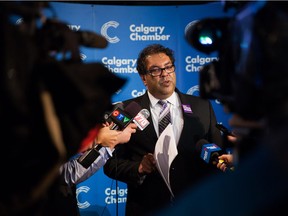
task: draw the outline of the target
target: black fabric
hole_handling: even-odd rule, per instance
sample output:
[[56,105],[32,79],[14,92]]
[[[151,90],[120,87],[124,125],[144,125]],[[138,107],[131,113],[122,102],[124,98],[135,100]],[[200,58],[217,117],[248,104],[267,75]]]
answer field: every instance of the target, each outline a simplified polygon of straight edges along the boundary
[[[124,145],[119,145],[114,153],[118,155],[111,157],[104,166],[104,173],[110,177],[127,183],[128,191],[126,206],[126,215],[133,216],[147,215],[152,212],[171,204],[171,194],[159,172],[156,171],[146,176],[143,184],[139,185],[139,180],[138,167],[144,155],[148,153],[154,153],[155,145],[158,139],[151,116],[147,117],[150,124],[142,131],[138,130],[132,135],[130,141]],[[180,98],[181,104],[191,107],[192,112],[187,112],[183,111],[184,126],[177,146],[178,154],[170,166],[170,183],[175,199],[179,198],[188,188],[195,186],[204,178],[216,173],[222,172],[215,167],[210,166],[202,160],[196,149],[196,144],[199,139],[205,139],[212,143],[216,143],[220,147],[222,147],[222,141],[220,131],[215,127],[216,123],[216,118],[210,102],[195,96],[183,94],[176,90]],[[150,103],[147,91],[144,95],[123,102],[124,107],[132,101],[137,102],[142,108],[146,108],[151,112],[150,107]]]
[[[54,192],[59,183],[54,180],[61,161],[69,158],[76,153],[82,141],[91,129],[101,122],[105,111],[111,109],[111,97],[127,81],[115,75],[100,63],[93,63],[85,64],[81,62],[71,62],[42,58],[49,53],[42,54],[39,46],[44,44],[36,43],[36,36],[19,29],[19,26],[10,25],[6,12],[0,7],[0,84],[0,105],[1,143],[2,156],[0,161],[2,165],[1,171],[5,177],[1,178],[0,184],[4,185],[0,197],[0,215],[45,215],[49,204],[44,202],[52,201],[46,195]],[[52,138],[46,122],[43,102],[40,97],[45,90],[52,98],[51,106],[56,112],[55,118],[60,122],[60,132],[63,137],[64,149],[67,153],[61,156]],[[63,210],[73,207],[62,205]],[[56,211],[52,215],[58,215]],[[37,38],[38,42],[42,39]]]

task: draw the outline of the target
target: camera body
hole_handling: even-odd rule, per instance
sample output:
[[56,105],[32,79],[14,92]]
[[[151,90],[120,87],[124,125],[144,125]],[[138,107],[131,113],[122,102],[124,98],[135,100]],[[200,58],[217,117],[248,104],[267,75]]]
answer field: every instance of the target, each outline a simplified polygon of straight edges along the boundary
[[[217,99],[232,112],[238,114],[245,119],[252,120],[258,120],[267,117],[272,120],[278,118],[277,115],[282,112],[287,116],[287,112],[284,108],[288,98],[283,92],[287,91],[286,84],[288,80],[286,53],[288,49],[288,27],[287,23],[288,17],[288,11],[286,3],[266,1],[255,1],[239,4],[232,17],[214,18],[216,19],[209,18],[200,20],[193,25],[187,32],[186,38],[192,47],[206,54],[217,51],[219,59],[206,65],[200,70],[200,96],[204,98],[213,99]],[[228,6],[224,9],[229,10]]]

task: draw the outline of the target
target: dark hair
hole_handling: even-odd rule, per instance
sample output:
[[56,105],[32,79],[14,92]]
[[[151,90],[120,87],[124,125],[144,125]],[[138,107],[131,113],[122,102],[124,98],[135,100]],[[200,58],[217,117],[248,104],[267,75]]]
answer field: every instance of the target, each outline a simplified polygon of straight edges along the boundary
[[138,56],[137,63],[137,70],[139,74],[143,75],[147,73],[146,62],[147,55],[148,56],[154,54],[161,53],[165,53],[170,59],[173,65],[175,61],[174,54],[174,52],[170,48],[162,46],[161,44],[151,44],[153,45],[149,45],[140,52]]

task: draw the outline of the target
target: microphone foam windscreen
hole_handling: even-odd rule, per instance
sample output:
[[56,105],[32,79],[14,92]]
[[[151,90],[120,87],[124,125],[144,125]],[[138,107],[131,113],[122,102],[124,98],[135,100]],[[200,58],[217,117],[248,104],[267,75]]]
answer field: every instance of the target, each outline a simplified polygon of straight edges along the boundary
[[132,102],[128,104],[125,108],[125,112],[127,112],[131,117],[135,117],[141,110],[141,106],[137,103],[133,101]]

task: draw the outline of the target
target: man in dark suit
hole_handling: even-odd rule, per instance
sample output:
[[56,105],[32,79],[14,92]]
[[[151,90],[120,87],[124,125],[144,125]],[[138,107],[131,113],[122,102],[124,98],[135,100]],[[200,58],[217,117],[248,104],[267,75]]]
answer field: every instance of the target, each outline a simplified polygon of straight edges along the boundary
[[[144,95],[123,102],[125,107],[132,101],[137,102],[141,107],[149,110],[151,114],[148,119],[150,123],[144,131],[139,130],[131,136],[130,141],[125,145],[119,146],[114,153],[113,157],[109,159],[104,167],[104,173],[111,178],[127,183],[128,189],[126,208],[126,216],[135,216],[148,215],[160,208],[171,205],[187,188],[197,184],[202,178],[220,170],[205,163],[200,157],[200,152],[197,151],[196,144],[200,139],[205,139],[222,147],[222,140],[220,132],[215,126],[216,122],[214,111],[210,102],[195,96],[183,94],[176,87],[175,60],[173,51],[159,44],[154,44],[146,47],[140,53],[137,62],[137,70],[147,90]],[[172,194],[155,166],[156,161],[153,155],[156,143],[159,137],[158,124],[158,120],[161,107],[158,103],[159,99],[168,102],[168,106],[171,116],[171,122],[172,126],[178,153],[171,165],[169,171]]]

